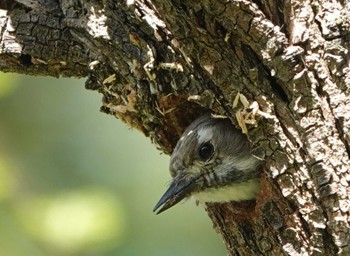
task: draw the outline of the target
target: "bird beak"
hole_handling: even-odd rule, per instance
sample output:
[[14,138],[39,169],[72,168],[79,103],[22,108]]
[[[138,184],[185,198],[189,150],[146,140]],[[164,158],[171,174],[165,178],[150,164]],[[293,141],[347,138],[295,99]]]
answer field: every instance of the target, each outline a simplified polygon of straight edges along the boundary
[[158,214],[170,208],[175,205],[187,196],[195,189],[196,185],[196,184],[195,180],[191,179],[183,179],[175,177],[173,181],[170,186],[153,209],[153,212],[160,208],[160,210],[155,214]]

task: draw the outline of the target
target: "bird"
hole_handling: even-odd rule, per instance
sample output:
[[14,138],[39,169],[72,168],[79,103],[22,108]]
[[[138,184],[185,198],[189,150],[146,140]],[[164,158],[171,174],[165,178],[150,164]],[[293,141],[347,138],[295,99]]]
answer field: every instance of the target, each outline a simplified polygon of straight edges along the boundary
[[262,162],[251,153],[252,149],[249,141],[245,134],[239,129],[235,128],[229,118],[218,117],[209,113],[205,113],[193,121],[185,130],[176,145],[171,156],[169,168],[172,179],[171,184],[152,210],[158,214],[172,207],[184,199],[194,196],[198,202],[224,202],[254,200],[260,188],[260,184],[259,180]]

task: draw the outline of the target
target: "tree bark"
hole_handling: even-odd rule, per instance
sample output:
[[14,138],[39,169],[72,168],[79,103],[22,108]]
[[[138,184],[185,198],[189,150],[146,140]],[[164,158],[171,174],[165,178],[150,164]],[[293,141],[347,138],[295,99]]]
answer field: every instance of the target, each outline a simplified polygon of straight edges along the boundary
[[205,207],[217,231],[223,236],[229,255],[350,255],[349,213],[350,181],[350,68],[349,64],[350,18],[350,4],[346,1],[299,1],[293,0],[281,1],[211,0],[197,1],[157,0],[99,1],[61,0],[15,1],[6,0],[1,3],[0,18],[0,70],[35,75],[87,77],[86,87],[100,92],[103,96],[102,111],[111,114],[150,137],[157,147],[170,154],[184,128],[196,117],[209,109],[218,114],[227,116],[245,131],[254,147],[253,154],[266,161],[261,176],[261,189],[256,202],[230,203],[208,203]]

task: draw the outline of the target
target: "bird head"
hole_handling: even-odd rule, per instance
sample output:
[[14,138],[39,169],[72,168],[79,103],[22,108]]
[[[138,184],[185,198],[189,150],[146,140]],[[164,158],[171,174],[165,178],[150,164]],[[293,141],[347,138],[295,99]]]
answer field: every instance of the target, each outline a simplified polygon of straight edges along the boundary
[[247,138],[240,130],[236,129],[228,118],[216,118],[209,114],[205,114],[197,119],[186,129],[176,145],[170,160],[170,173],[173,179],[169,187],[156,205],[154,211],[160,208],[158,214],[168,209],[184,199],[194,195],[201,201],[208,202],[219,202],[249,200],[254,199],[259,188],[259,169],[260,161],[251,154],[251,149],[250,144]]

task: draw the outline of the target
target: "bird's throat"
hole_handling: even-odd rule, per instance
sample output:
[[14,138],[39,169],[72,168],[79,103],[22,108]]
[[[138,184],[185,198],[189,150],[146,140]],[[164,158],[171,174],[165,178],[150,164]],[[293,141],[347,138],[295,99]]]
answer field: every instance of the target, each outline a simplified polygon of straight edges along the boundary
[[196,199],[201,202],[220,202],[239,201],[250,200],[255,199],[260,187],[259,179],[256,179],[247,181],[244,182],[236,183],[220,187],[212,188],[208,188],[202,191],[194,193],[193,194]]

